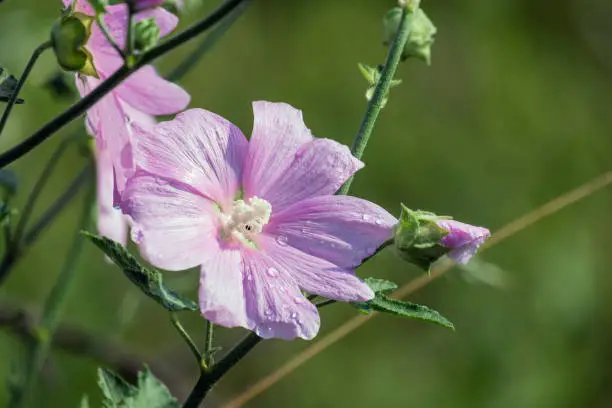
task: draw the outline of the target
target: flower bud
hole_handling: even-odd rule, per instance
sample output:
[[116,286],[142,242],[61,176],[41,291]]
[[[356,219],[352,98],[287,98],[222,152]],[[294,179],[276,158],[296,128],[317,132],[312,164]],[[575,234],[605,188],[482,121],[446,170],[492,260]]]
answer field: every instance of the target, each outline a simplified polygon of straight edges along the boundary
[[98,77],[93,61],[92,54],[84,47],[91,36],[91,28],[94,20],[93,17],[78,13],[71,13],[62,16],[54,23],[51,33],[51,42],[59,65],[65,70],[79,72],[91,76]]
[[404,259],[428,271],[433,263],[443,256],[448,254],[449,257],[459,263],[465,264],[476,253],[477,248],[491,235],[487,229],[473,226],[449,219],[449,217],[441,217],[429,212],[411,210],[402,204],[402,210],[399,222],[394,229],[395,246],[398,254]]
[[159,40],[160,36],[160,29],[156,23],[155,18],[149,18],[138,21],[135,26],[135,45],[136,49],[143,52],[148,50],[156,45]]
[[[406,18],[411,19],[410,26],[410,33],[402,54],[402,60],[411,57],[415,57],[423,61],[429,65],[431,60],[431,49],[437,29],[422,9],[416,7],[409,12]],[[402,14],[402,8],[396,7],[387,12],[384,18],[385,42],[388,45],[392,43],[398,30]]]

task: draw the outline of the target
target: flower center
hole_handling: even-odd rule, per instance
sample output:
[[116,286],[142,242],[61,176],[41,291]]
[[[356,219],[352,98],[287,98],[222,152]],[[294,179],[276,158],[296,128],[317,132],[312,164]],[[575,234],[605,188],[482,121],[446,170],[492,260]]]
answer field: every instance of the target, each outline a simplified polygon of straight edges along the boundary
[[264,226],[269,222],[272,208],[269,202],[254,196],[246,201],[241,199],[233,201],[231,213],[220,213],[221,227],[221,234],[222,238],[231,239],[233,238],[248,244],[253,245],[252,238],[257,234],[261,232]]

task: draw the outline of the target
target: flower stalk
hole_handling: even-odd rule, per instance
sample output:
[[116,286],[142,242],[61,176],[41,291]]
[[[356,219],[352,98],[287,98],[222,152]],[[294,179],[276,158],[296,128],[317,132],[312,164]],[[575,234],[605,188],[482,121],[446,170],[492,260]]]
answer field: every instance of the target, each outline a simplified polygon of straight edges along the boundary
[[52,45],[50,41],[47,41],[37,47],[34,51],[20,78],[16,88],[11,96],[0,120],[0,136],[4,128],[9,117],[13,107],[18,99],[18,96],[30,73],[36,63],[38,59],[46,50],[50,49]]
[[[385,63],[380,75],[380,79],[374,90],[373,94],[367,105],[366,111],[361,123],[359,130],[353,142],[351,151],[357,159],[361,159],[373,130],[377,119],[383,107],[393,80],[405,46],[410,34],[411,28],[411,20],[409,17],[412,11],[406,6],[402,8],[402,14],[398,30],[391,46]],[[350,177],[337,193],[345,196],[349,191],[354,177]]]

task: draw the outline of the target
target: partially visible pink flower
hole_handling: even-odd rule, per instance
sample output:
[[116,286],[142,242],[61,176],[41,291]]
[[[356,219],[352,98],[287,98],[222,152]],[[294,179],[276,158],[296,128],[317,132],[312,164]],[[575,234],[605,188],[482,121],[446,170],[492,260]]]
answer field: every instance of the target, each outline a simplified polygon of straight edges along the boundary
[[129,4],[136,12],[145,10],[162,6],[167,0],[125,0],[125,3]]
[[160,123],[151,131],[142,130],[134,147],[134,156],[138,171],[128,181],[122,196],[121,208],[133,218],[133,234],[144,256],[154,265],[169,270],[181,270],[201,265],[199,300],[202,315],[216,324],[228,327],[241,326],[254,331],[263,338],[314,338],[321,322],[316,308],[300,290],[340,301],[367,301],[374,296],[372,290],[354,274],[354,269],[390,237],[397,220],[381,207],[362,199],[334,194],[337,189],[364,164],[352,156],[348,148],[332,140],[314,138],[303,122],[301,112],[284,103],[255,102],[253,106],[255,121],[250,143],[238,128],[220,116],[203,110],[193,109],[179,114],[173,121]]
[[[131,154],[132,125],[137,125],[142,128],[152,127],[155,123],[154,115],[173,114],[184,109],[189,103],[190,97],[182,88],[160,77],[152,66],[145,66],[130,76],[109,94],[88,110],[86,119],[88,132],[96,138],[97,154],[98,160],[103,157],[103,163],[98,163],[99,180],[106,181],[98,183],[98,200],[100,208],[99,232],[124,244],[127,227],[119,210],[112,209],[113,203],[107,199],[113,196],[113,179],[119,192],[123,190],[127,178],[134,170]],[[123,59],[108,42],[96,24],[93,25],[91,36],[85,48],[92,54],[98,78],[77,73],[76,82],[81,96],[85,96],[116,71],[123,63]],[[128,14],[126,5],[107,6],[104,20],[113,38],[122,48],[125,41]],[[136,19],[155,18],[163,36],[171,32],[178,23],[177,17],[163,9],[159,8],[138,13]],[[93,16],[93,10],[86,0],[76,0],[73,11]],[[70,5],[71,0],[63,0],[66,6]]]
[[438,219],[436,222],[438,226],[449,232],[439,243],[448,248],[453,248],[447,255],[452,259],[458,263],[463,264],[467,264],[470,259],[474,256],[478,249],[486,240],[490,235],[490,231],[486,228],[474,226],[453,220],[443,219]]

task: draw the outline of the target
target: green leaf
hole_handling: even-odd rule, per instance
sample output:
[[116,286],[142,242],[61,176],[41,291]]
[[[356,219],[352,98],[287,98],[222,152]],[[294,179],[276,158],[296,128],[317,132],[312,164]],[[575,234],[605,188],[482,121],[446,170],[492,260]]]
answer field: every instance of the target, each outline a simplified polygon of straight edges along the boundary
[[[98,383],[104,395],[104,399],[103,404],[105,408],[179,408],[180,405],[177,399],[173,397],[165,385],[158,380],[151,372],[147,366],[144,370],[138,373],[138,382],[137,387],[130,385],[117,374],[107,369],[99,369],[99,378]],[[88,408],[88,405],[84,405],[82,400],[80,408]]]
[[138,388],[137,393],[126,401],[126,406],[130,408],[177,408],[181,406],[176,398],[174,398],[165,385],[156,378],[146,366],[145,370],[140,372],[138,376]]
[[398,286],[396,283],[382,279],[370,277],[364,279],[365,283],[370,287],[375,294],[382,293],[387,293],[392,291],[398,288]]
[[117,374],[110,370],[103,368],[98,368],[98,384],[103,393],[105,399],[103,404],[107,408],[111,408],[120,407],[125,400],[136,393],[136,389],[124,380]]
[[384,295],[377,295],[376,298],[366,303],[372,308],[372,309],[381,312],[392,314],[397,316],[423,320],[443,326],[454,330],[454,326],[451,322],[436,311],[425,306],[404,301],[392,299]]
[[161,273],[154,269],[149,269],[143,266],[123,247],[118,243],[107,238],[84,231],[82,233],[88,238],[110,258],[115,264],[121,268],[126,276],[148,296],[155,300],[169,311],[198,310],[197,304],[191,300],[183,298],[163,284],[163,277]]
[[[8,102],[15,91],[17,86],[18,82],[17,78],[12,75],[6,70],[0,66],[0,102]],[[24,100],[19,97],[16,101],[17,104],[23,104]]]

